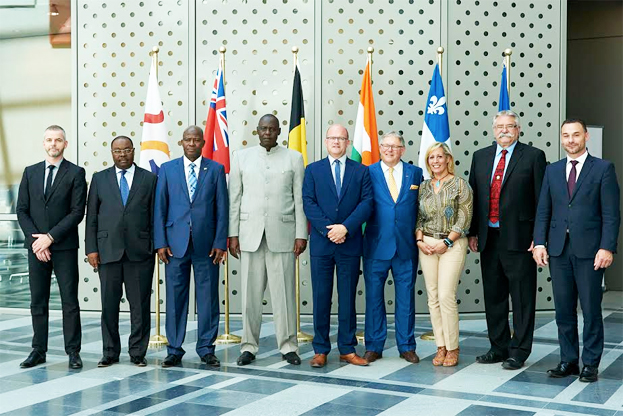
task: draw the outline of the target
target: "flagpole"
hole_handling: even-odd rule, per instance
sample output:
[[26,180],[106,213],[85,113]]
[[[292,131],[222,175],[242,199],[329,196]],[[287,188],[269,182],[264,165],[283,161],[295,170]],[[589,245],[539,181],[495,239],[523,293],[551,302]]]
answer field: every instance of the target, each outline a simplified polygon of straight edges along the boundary
[[[374,47],[369,47],[367,48],[368,58],[368,62],[370,74],[370,85],[372,85],[372,55],[374,51]],[[360,331],[356,333],[356,337],[359,342],[365,343],[365,331]]]
[[444,48],[440,46],[437,50],[438,65],[439,65],[440,76],[443,76],[443,71],[442,69]]
[[[241,343],[241,337],[236,335],[230,334],[230,310],[229,293],[230,295],[229,284],[228,259],[227,252],[223,260],[224,275],[224,301],[225,305],[224,318],[224,333],[218,336],[215,341],[216,344],[234,344]],[[222,68],[223,89],[225,89],[225,59],[226,47],[222,45],[219,49],[220,57],[220,64]]]
[[508,48],[504,50],[503,54],[505,62],[507,77],[507,88],[509,100],[509,104],[510,103],[511,83],[511,78],[510,74],[511,70],[511,61],[512,49]]
[[[295,260],[295,292],[296,314],[297,342],[301,343],[305,343],[313,341],[313,336],[301,331],[301,323],[300,319],[301,313],[300,288],[300,259],[298,255]],[[297,45],[292,47],[293,59],[293,74],[295,74],[297,66],[299,49]]]
[[[155,259],[156,278],[155,293],[155,334],[151,336],[148,344],[149,348],[160,348],[169,344],[166,336],[160,334],[160,263],[157,253]],[[153,50],[152,59],[155,63],[156,79],[158,83],[158,59],[159,47],[155,45],[152,49]]]

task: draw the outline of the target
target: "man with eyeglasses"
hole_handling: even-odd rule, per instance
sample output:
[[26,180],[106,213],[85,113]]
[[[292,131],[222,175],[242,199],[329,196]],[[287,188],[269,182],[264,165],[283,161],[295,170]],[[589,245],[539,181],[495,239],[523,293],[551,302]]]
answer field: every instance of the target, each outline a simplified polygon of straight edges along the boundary
[[277,141],[280,133],[279,121],[273,114],[266,114],[259,120],[257,131],[260,145],[234,151],[231,165],[229,191],[231,205],[229,221],[230,254],[241,261],[241,281],[243,330],[240,356],[237,360],[237,365],[247,365],[255,360],[259,347],[260,330],[262,321],[263,296],[267,285],[270,295],[277,345],[283,359],[292,365],[300,365],[297,340],[294,267],[296,257],[305,251],[307,243],[307,221],[303,212],[302,189],[304,165],[301,153],[278,145]]
[[359,366],[368,366],[368,361],[356,354],[357,339],[355,335],[357,327],[355,308],[356,293],[363,247],[362,224],[367,221],[373,210],[373,192],[367,167],[351,160],[346,157],[346,150],[350,142],[347,129],[335,123],[327,131],[325,141],[328,157],[310,164],[306,169],[303,190],[303,199],[305,212],[311,224],[310,250],[313,297],[314,336],[313,345],[315,355],[310,362],[311,367],[320,368],[326,365],[328,355],[331,349],[330,327],[331,302],[333,291],[334,272],[337,274],[338,311],[338,330],[337,343],[340,361]]
[[184,132],[181,142],[184,155],[161,165],[158,176],[154,213],[154,242],[160,260],[165,263],[166,283],[166,335],[169,342],[167,349],[168,354],[162,363],[164,368],[180,365],[185,351],[182,346],[185,339],[189,300],[190,270],[192,266],[194,276],[198,322],[195,349],[203,364],[209,367],[220,367],[220,360],[216,357],[214,343],[217,335],[219,322],[219,266],[226,254],[229,205],[225,172],[223,165],[201,156],[204,143],[202,128],[190,125]]
[[[536,294],[536,266],[532,258],[534,220],[546,164],[544,151],[518,141],[521,129],[519,116],[511,110],[497,112],[493,122],[493,131],[496,143],[474,153],[469,177],[474,199],[473,218],[468,236],[470,251],[480,252],[480,259],[488,334],[491,346],[489,352],[475,358],[478,363],[489,364],[502,362],[502,367],[509,370],[519,370],[531,353],[535,318]],[[512,301],[513,313],[513,336],[509,326],[509,294]]]
[[32,351],[26,360],[20,364],[20,368],[29,368],[45,362],[48,344],[49,316],[49,302],[52,271],[54,271],[62,300],[63,324],[63,334],[66,352],[69,357],[69,367],[73,369],[82,368],[83,364],[79,354],[81,347],[81,326],[78,293],[79,274],[78,267],[78,250],[79,246],[78,225],[83,220],[87,189],[85,170],[64,158],[64,152],[68,145],[64,128],[53,124],[45,130],[43,144],[47,156],[45,161],[26,167],[20,184],[16,210],[17,217],[25,238],[25,246],[28,250],[28,265],[31,300],[30,306],[33,326]]
[[101,324],[103,347],[103,356],[97,367],[106,367],[119,362],[121,347],[119,331],[119,307],[124,288],[130,307],[130,333],[128,347],[131,363],[141,367],[147,365],[145,357],[149,341],[150,327],[150,301],[154,266],[153,229],[153,207],[157,176],[134,164],[134,149],[132,140],[125,136],[117,136],[110,144],[114,166],[94,174],[92,178],[88,196],[85,232],[86,254],[90,265],[98,271],[101,284],[100,294],[102,307]]
[[401,134],[391,131],[382,137],[380,145],[380,161],[369,167],[374,197],[374,212],[366,225],[364,240],[364,273],[366,293],[365,338],[366,351],[364,358],[369,362],[373,362],[382,357],[387,334],[387,324],[384,293],[388,272],[392,271],[395,294],[395,324],[396,342],[400,357],[413,364],[419,362],[414,334],[415,322],[415,302],[414,289],[418,264],[418,251],[415,239],[415,233],[418,209],[419,184],[423,181],[423,173],[421,168],[403,162],[401,158],[405,151],[405,141]]

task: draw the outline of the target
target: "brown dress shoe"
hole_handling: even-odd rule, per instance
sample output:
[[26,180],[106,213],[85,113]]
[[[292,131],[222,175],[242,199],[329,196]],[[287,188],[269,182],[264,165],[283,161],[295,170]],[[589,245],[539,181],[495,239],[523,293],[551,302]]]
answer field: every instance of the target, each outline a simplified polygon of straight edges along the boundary
[[382,353],[378,353],[373,351],[366,351],[363,357],[369,363],[371,363],[377,360],[382,358]]
[[353,365],[362,366],[367,366],[370,364],[367,360],[363,358],[358,356],[355,352],[348,354],[344,355],[340,355],[340,361],[342,362],[346,362]]
[[310,361],[310,366],[316,368],[321,368],[325,366],[326,364],[327,359],[327,355],[325,354],[315,354],[313,358]]
[[406,351],[402,353],[400,353],[400,358],[402,358],[411,363],[415,364],[419,363],[420,360],[418,356],[414,350],[412,351]]

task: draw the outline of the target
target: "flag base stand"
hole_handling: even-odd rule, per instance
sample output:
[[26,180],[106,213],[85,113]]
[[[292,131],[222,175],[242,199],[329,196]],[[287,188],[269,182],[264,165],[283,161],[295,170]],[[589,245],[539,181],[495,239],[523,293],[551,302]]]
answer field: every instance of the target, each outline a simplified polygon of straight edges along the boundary
[[233,334],[226,333],[220,335],[216,338],[215,343],[220,345],[233,344],[237,344],[241,343],[241,337]]
[[297,334],[297,339],[299,343],[308,343],[313,341],[313,336],[304,332],[300,331]]
[[151,336],[149,342],[149,348],[153,349],[156,348],[160,348],[164,347],[168,345],[168,341],[166,337],[167,336],[157,334]]
[[361,332],[356,333],[356,337],[357,341],[363,343],[361,344],[365,344],[365,332],[363,331],[359,331]]
[[427,341],[434,341],[435,339],[434,335],[432,331],[430,331],[425,333],[420,336],[420,339]]

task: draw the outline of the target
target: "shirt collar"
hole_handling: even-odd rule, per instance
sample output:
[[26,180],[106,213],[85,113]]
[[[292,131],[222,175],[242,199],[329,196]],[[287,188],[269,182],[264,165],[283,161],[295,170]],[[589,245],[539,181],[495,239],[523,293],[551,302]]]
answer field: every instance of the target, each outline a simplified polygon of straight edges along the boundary
[[[518,140],[515,141],[515,142],[506,148],[508,154],[511,155],[513,152],[518,142]],[[501,154],[502,150],[505,150],[498,144],[497,143],[496,156],[500,154]]]
[[199,168],[201,163],[201,156],[198,158],[193,162],[191,162],[184,154],[183,159],[183,161],[185,170],[187,170],[190,164],[193,163],[194,163],[196,168]]
[[[394,168],[394,171],[399,173],[402,171],[403,163],[401,159]],[[382,170],[384,173],[388,171],[389,167],[382,161],[380,162]]]
[[567,164],[568,164],[573,160],[577,161],[579,163],[577,164],[583,165],[585,162],[588,156],[588,151],[585,151],[581,156],[575,159],[571,158],[567,155]]
[[340,161],[342,166],[345,166],[346,160],[347,158],[346,154],[344,154],[338,159],[336,159],[330,155],[327,156],[330,164],[332,167],[335,160],[339,160]]
[[46,158],[45,162],[45,166],[46,170],[50,165],[53,165],[58,169],[64,160],[64,159],[62,156],[59,161],[57,163],[51,164]]
[[[135,166],[133,163],[127,170],[126,168],[126,173],[133,175],[135,170]],[[121,173],[123,169],[121,169],[116,166],[115,165],[115,170],[117,175],[119,175]]]

